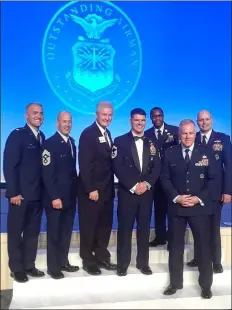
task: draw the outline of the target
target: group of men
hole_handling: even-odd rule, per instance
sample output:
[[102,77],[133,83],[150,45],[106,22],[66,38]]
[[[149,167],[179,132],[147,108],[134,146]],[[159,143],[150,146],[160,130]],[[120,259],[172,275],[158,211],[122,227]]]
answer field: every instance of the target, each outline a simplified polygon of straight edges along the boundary
[[[212,117],[208,111],[200,111],[197,116],[197,121],[200,131],[196,133],[195,123],[188,119],[181,121],[179,127],[168,125],[164,122],[164,114],[162,108],[156,107],[149,112],[153,126],[146,131],[146,112],[141,108],[132,109],[130,116],[130,131],[113,140],[108,129],[113,117],[113,105],[109,102],[99,102],[96,111],[96,120],[80,134],[78,153],[74,141],[70,134],[72,127],[72,115],[67,112],[60,112],[57,117],[57,132],[47,140],[39,128],[43,122],[43,109],[40,103],[30,103],[26,108],[26,125],[11,132],[6,142],[3,160],[4,175],[6,182],[6,196],[9,201],[8,226],[8,248],[10,275],[18,282],[28,282],[28,276],[41,277],[45,274],[35,267],[36,253],[42,213],[44,209],[47,217],[47,272],[54,279],[64,278],[64,272],[75,272],[80,268],[69,263],[68,256],[76,208],[77,197],[80,229],[80,256],[83,262],[83,269],[91,275],[101,275],[101,269],[116,270],[118,276],[126,276],[131,259],[131,239],[133,229],[136,221],[137,243],[136,267],[145,275],[153,274],[149,264],[149,246],[165,245],[168,241],[170,284],[164,292],[165,295],[170,295],[183,288],[183,259],[185,230],[188,222],[192,231],[195,243],[194,260],[188,263],[191,267],[198,266],[202,298],[212,298],[211,286],[214,272],[222,272],[220,230],[221,211],[223,204],[231,202],[231,147],[230,136],[212,130]],[[114,174],[118,180],[118,202],[117,211],[118,221],[117,254],[117,264],[112,263],[108,246],[112,228],[115,192],[114,187]],[[153,202],[155,207],[155,225],[156,237],[149,245],[150,225]],[[77,159],[79,167],[79,176],[76,169]],[[168,232],[166,223],[168,217]]]

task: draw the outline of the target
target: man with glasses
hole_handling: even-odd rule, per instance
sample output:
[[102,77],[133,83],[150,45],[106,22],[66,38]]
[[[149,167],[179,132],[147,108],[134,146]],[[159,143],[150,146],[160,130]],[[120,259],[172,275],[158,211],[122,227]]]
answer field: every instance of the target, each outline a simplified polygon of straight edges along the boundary
[[[171,146],[179,144],[178,130],[178,126],[169,125],[164,122],[164,114],[163,110],[159,107],[153,107],[150,112],[150,118],[154,126],[146,131],[145,132],[145,136],[150,139],[156,144],[158,145],[161,160],[163,159],[165,150]],[[154,194],[153,198],[154,200],[155,222],[155,230],[156,236],[154,240],[150,242],[150,247],[155,247],[161,245],[165,245],[167,240],[166,224],[166,220],[167,210],[168,206],[167,197],[163,190],[160,180],[159,178],[154,189]]]

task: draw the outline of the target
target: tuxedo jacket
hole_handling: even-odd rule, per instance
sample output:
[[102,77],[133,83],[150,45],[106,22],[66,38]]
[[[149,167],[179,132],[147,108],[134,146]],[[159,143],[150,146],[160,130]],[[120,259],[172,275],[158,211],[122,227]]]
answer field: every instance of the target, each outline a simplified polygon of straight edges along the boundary
[[111,145],[106,141],[95,121],[91,126],[87,127],[81,134],[79,141],[79,150],[78,154],[79,166],[79,181],[81,188],[84,192],[85,195],[93,191],[98,190],[101,198],[103,196],[105,200],[113,199],[114,195],[114,178],[111,155],[111,150],[113,143],[109,129],[106,129]]
[[129,192],[137,183],[145,181],[149,183],[153,188],[158,178],[160,173],[161,165],[160,158],[157,146],[149,139],[145,138],[143,142],[143,163],[141,171],[138,154],[134,138],[131,132],[128,133],[120,136],[115,139],[114,144],[112,151],[113,164],[114,168],[114,172],[119,182],[119,189],[124,191]]

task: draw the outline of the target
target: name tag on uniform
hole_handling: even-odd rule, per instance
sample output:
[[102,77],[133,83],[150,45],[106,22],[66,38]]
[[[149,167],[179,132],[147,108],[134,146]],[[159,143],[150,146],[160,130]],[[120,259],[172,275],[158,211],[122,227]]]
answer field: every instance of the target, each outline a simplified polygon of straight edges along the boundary
[[105,137],[99,137],[100,144],[101,143],[106,143]]

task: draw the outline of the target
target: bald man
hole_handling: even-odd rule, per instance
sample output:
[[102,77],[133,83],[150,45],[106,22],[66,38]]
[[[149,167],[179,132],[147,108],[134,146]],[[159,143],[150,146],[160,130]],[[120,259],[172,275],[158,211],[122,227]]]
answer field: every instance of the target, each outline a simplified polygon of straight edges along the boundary
[[[208,150],[212,151],[215,157],[216,175],[211,191],[211,196],[214,202],[214,212],[211,218],[211,227],[212,249],[212,253],[213,267],[214,273],[223,273],[223,268],[221,264],[221,241],[220,232],[221,212],[223,205],[231,202],[232,187],[231,178],[231,173],[232,169],[231,164],[231,146],[230,137],[224,133],[213,131],[212,126],[213,120],[211,114],[205,110],[201,110],[197,115],[197,123],[200,130],[196,136],[196,142],[199,144],[203,144]],[[188,266],[193,267],[197,267],[196,254],[193,260],[187,263]]]
[[68,257],[73,225],[76,209],[77,183],[76,158],[76,149],[74,139],[69,136],[72,126],[72,117],[70,113],[66,112],[60,112],[57,117],[57,132],[51,137],[45,141],[42,150],[42,174],[45,187],[44,196],[44,203],[47,219],[47,260],[48,274],[55,279],[61,279],[65,276],[61,271],[70,272],[78,271],[79,267],[70,265]]

